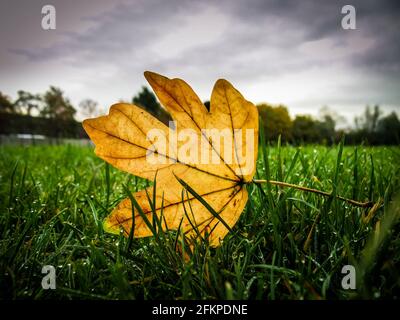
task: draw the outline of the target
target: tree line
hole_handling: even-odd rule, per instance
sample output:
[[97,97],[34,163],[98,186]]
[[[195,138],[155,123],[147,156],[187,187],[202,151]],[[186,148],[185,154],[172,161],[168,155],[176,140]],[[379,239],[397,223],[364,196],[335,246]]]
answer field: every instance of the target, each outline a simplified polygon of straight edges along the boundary
[[13,101],[6,95],[0,92],[0,134],[32,134],[58,138],[86,138],[87,136],[79,122],[74,119],[77,111],[70,101],[59,88],[52,86],[43,94],[33,94],[29,92],[21,90],[17,92],[17,98]]
[[314,143],[317,144],[329,144],[337,143],[344,134],[346,138],[346,143],[351,144],[383,145],[395,145],[400,144],[400,122],[396,113],[392,112],[384,117],[381,108],[377,105],[373,107],[367,106],[362,115],[355,117],[353,126],[346,129],[337,129],[337,125],[345,122],[345,119],[325,106],[320,111],[320,115],[316,118],[309,115],[296,115],[293,120],[289,114],[287,106],[279,105],[275,106],[267,104],[259,104],[257,106],[264,129],[265,137],[266,141],[276,141],[280,135],[282,141],[294,144]]
[[[363,143],[373,145],[383,144],[392,145],[400,143],[400,120],[394,111],[384,117],[379,106],[371,107],[367,106],[363,114],[354,118],[354,125],[347,129],[337,129],[337,125],[345,122],[344,118],[326,107],[322,108],[318,117],[313,117],[309,115],[297,115],[292,119],[285,105],[272,105],[264,103],[257,105],[264,131],[266,141],[273,142],[281,138],[282,142],[297,144],[311,143],[316,144],[333,144],[340,140],[341,136],[346,135],[346,142],[350,144],[358,144]],[[34,94],[21,90],[17,92],[17,96],[14,101],[8,96],[0,92],[0,134],[16,134],[21,133],[38,134],[58,138],[88,138],[80,123],[76,118],[77,110],[66,96],[62,90],[51,85],[44,94]],[[139,92],[129,101],[141,107],[152,114],[167,125],[171,118],[158,102],[155,96],[147,87],[143,86]],[[79,105],[80,113],[87,118],[98,116],[102,113],[97,103],[90,99],[84,99]],[[209,109],[210,104],[207,100],[204,105]]]

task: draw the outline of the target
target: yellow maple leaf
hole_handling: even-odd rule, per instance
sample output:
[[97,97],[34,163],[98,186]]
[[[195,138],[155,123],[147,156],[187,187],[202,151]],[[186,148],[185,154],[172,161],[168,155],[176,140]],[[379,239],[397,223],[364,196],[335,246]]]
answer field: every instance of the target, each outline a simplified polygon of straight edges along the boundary
[[[258,147],[258,112],[256,107],[244,98],[228,81],[221,79],[216,82],[212,92],[209,112],[189,85],[180,79],[171,79],[152,72],[145,72],[145,76],[161,102],[173,118],[175,128],[168,127],[142,109],[132,104],[119,103],[111,106],[109,115],[85,120],[82,125],[95,145],[95,154],[117,168],[135,175],[155,182],[155,186],[135,193],[133,197],[142,212],[135,211],[134,224],[134,237],[152,236],[152,230],[143,218],[143,214],[152,222],[154,213],[161,222],[163,229],[174,230],[181,228],[188,238],[197,239],[202,238],[207,234],[211,246],[218,246],[229,230],[234,226],[245,206],[248,198],[246,186],[253,178]],[[104,221],[104,230],[118,234],[122,227],[125,235],[129,236],[132,226],[132,204],[129,197],[120,203]]]

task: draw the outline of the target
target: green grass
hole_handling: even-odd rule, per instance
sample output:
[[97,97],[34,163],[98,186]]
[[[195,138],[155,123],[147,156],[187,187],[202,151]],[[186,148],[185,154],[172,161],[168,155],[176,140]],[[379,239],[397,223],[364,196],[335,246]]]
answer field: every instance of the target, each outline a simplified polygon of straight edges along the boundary
[[[179,235],[172,232],[143,239],[132,239],[105,234],[102,228],[102,220],[119,201],[127,196],[124,186],[133,192],[146,187],[149,183],[108,166],[95,156],[91,148],[68,146],[1,146],[0,152],[0,297],[4,299],[41,299],[52,298],[75,299],[315,299],[390,298],[399,297],[400,281],[400,246],[399,227],[396,223],[399,213],[399,206],[395,199],[400,177],[400,151],[398,147],[336,147],[308,146],[298,148],[283,146],[261,147],[256,178],[278,180],[322,190],[360,201],[371,200],[382,204],[365,219],[369,210],[351,206],[334,198],[264,184],[249,186],[249,201],[238,222],[219,248],[211,249],[204,242],[198,246],[188,262],[174,247]],[[341,286],[341,269],[346,263],[357,266],[357,290],[343,290]],[[43,265],[54,265],[57,271],[57,290],[43,290],[41,286]]]

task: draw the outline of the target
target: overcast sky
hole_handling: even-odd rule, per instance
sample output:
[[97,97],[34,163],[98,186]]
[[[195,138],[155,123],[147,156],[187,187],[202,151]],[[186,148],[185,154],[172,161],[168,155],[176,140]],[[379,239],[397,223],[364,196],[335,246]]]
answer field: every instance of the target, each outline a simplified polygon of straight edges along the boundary
[[[400,1],[338,1],[332,0],[280,1],[203,1],[145,0],[124,1],[88,0],[57,1],[51,0],[0,0],[0,90],[14,98],[18,89],[22,89],[37,93],[43,92],[51,85],[60,86],[75,105],[85,98],[93,98],[105,109],[119,100],[129,100],[145,83],[142,71],[149,70],[171,77],[180,77],[189,83],[203,100],[208,100],[215,81],[219,78],[227,78],[251,102],[283,103],[288,106],[291,115],[306,113],[316,115],[325,104],[351,121],[355,115],[361,113],[366,105],[380,104],[386,112],[400,109]],[[350,3],[356,8],[357,30],[343,30],[341,26],[341,7]],[[56,30],[42,30],[41,25],[41,9],[47,3],[56,7]]]

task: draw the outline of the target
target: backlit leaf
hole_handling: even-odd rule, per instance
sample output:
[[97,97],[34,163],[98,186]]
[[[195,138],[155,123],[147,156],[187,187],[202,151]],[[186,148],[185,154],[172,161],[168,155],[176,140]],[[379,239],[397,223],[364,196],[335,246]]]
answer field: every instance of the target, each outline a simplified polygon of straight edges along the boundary
[[[258,141],[258,115],[257,108],[247,100],[226,80],[217,80],[213,90],[209,112],[190,86],[180,79],[172,79],[150,72],[145,72],[145,76],[161,102],[175,122],[174,128],[168,127],[142,109],[134,105],[121,103],[112,106],[108,115],[84,121],[83,126],[95,145],[95,152],[98,156],[119,169],[151,181],[156,180],[156,188],[151,187],[133,194],[135,209],[134,237],[152,236],[153,232],[148,223],[154,220],[153,213],[159,218],[162,212],[161,226],[166,230],[177,230],[180,226],[188,238],[197,239],[208,234],[211,245],[218,246],[220,242],[237,221],[245,206],[248,198],[246,184],[252,180],[255,170]],[[104,222],[105,231],[118,234],[121,228],[128,237],[132,226],[132,200],[128,198],[120,202]],[[149,162],[149,156],[153,156],[153,160]],[[148,200],[154,199],[154,203]]]

